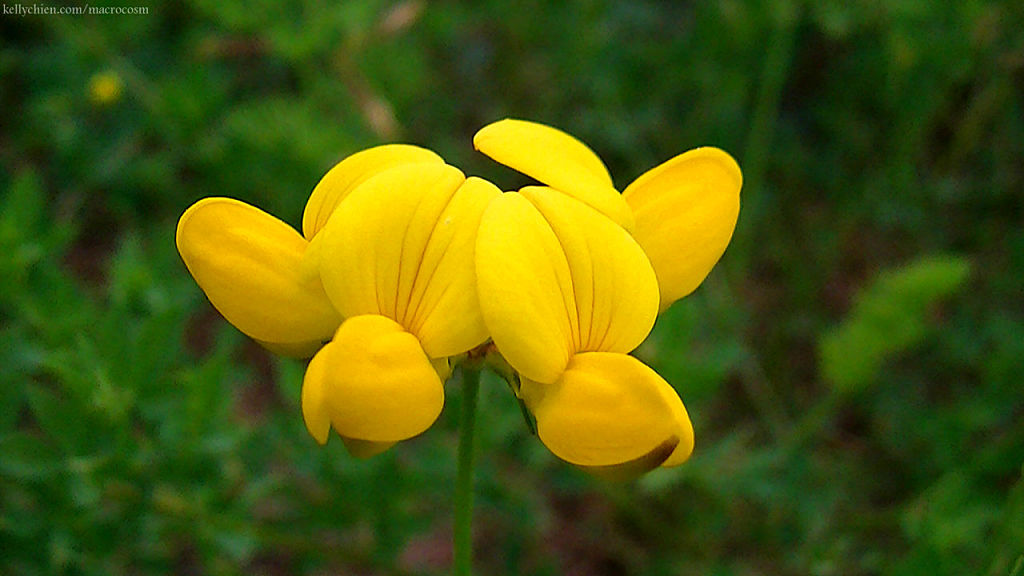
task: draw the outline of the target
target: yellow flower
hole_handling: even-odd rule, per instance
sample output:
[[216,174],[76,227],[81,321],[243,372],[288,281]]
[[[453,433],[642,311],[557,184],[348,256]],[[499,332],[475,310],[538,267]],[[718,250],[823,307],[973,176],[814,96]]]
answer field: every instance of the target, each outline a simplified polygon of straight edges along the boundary
[[116,73],[112,71],[106,71],[100,73],[94,74],[90,80],[88,89],[89,97],[93,104],[100,106],[106,106],[117,102],[120,98],[123,92],[123,82],[120,76]]
[[408,145],[388,145],[369,149],[348,157],[330,170],[316,187],[306,206],[303,219],[304,237],[287,224],[255,207],[230,198],[216,197],[202,199],[184,212],[176,228],[176,244],[185,265],[216,309],[234,326],[272,351],[289,356],[309,357],[334,334],[342,319],[324,292],[315,262],[317,233],[337,206],[357,185],[385,169],[402,164],[429,162],[443,164],[443,159],[428,150]]
[[735,161],[724,151],[710,147],[697,148],[677,156],[643,174],[619,195],[605,166],[598,156],[579,140],[552,127],[522,120],[506,119],[484,127],[474,137],[475,148],[493,159],[584,202],[604,214],[630,232],[646,253],[658,278],[661,311],[696,289],[722,255],[731,238],[738,216],[742,175]]
[[546,183],[506,194],[487,181],[465,175],[429,150],[407,145],[380,146],[350,156],[331,169],[313,190],[303,214],[301,233],[257,208],[229,198],[207,198],[190,207],[179,221],[175,240],[185,264],[213,305],[237,328],[273,351],[310,359],[300,392],[303,417],[310,435],[323,445],[333,427],[353,455],[367,457],[428,429],[441,413],[451,360],[491,340],[517,376],[516,393],[535,418],[540,439],[556,456],[599,475],[629,476],[686,461],[693,448],[693,427],[676,391],[654,371],[629,354],[648,336],[659,310],[696,288],[722,253],[735,225],[741,181],[738,166],[723,152],[706,147],[683,154],[643,175],[620,195],[599,158],[571,136],[540,124],[508,120],[483,128],[473,142],[487,154]]
[[319,230],[318,271],[328,300],[345,319],[332,338],[311,360],[303,383],[302,408],[308,431],[320,444],[326,442],[331,426],[345,439],[350,452],[358,456],[371,455],[428,429],[440,413],[444,402],[443,382],[449,374],[449,357],[462,354],[485,342],[488,336],[479,307],[473,256],[479,222],[486,206],[501,193],[493,184],[477,178],[466,178],[458,169],[441,163],[405,164],[380,172],[354,188]]
[[278,219],[238,200],[207,197],[189,208],[179,221],[175,240],[185,264],[215,307],[236,327],[274,352],[311,358],[302,386],[302,410],[309,433],[322,445],[333,426],[355,456],[369,456],[427,429],[439,415],[444,402],[443,383],[450,373],[449,359],[482,344],[488,337],[479,308],[473,255],[479,221],[486,205],[501,192],[489,182],[465,176],[429,150],[407,145],[386,145],[355,153],[331,169],[314,189],[303,213],[302,235]]
[[476,265],[480,304],[485,323],[499,352],[522,379],[518,393],[536,419],[539,438],[558,457],[596,473],[610,475],[633,475],[661,465],[670,466],[683,462],[693,449],[693,428],[678,395],[659,375],[628,354],[646,338],[657,316],[659,296],[656,274],[639,244],[621,226],[584,203],[549,187],[527,187],[516,193],[503,194],[489,205],[481,222],[476,245]]

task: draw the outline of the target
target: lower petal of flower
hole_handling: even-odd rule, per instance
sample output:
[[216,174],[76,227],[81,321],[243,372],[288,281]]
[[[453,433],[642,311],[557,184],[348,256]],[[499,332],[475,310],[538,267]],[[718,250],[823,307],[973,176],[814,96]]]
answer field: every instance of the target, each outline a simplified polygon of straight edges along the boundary
[[391,319],[376,315],[363,315],[347,319],[338,329],[334,337],[310,362],[303,382],[302,397],[303,416],[310,434],[321,444],[325,443],[331,426],[344,438],[363,442],[353,444],[359,451],[366,443],[392,443],[418,435],[431,426],[441,412],[444,400],[443,385],[433,362],[424,352],[418,340]]
[[539,438],[556,456],[590,471],[615,476],[634,476],[659,466],[682,463],[693,449],[692,426],[681,402],[670,385],[654,371],[632,356],[616,353],[590,352],[575,355],[560,378],[552,384],[543,384],[528,380],[523,381],[520,393],[536,419]]

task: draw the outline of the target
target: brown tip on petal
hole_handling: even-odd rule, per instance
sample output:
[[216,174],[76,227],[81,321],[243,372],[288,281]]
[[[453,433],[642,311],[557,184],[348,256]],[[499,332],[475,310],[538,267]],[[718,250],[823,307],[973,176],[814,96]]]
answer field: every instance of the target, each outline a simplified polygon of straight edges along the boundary
[[675,449],[680,439],[676,436],[671,436],[646,454],[635,459],[618,464],[599,466],[589,466],[575,465],[580,469],[588,473],[606,480],[617,482],[623,482],[633,480],[657,468],[668,459]]
[[377,442],[350,438],[342,437],[343,444],[351,456],[360,459],[367,459],[385,451],[395,444],[394,442]]

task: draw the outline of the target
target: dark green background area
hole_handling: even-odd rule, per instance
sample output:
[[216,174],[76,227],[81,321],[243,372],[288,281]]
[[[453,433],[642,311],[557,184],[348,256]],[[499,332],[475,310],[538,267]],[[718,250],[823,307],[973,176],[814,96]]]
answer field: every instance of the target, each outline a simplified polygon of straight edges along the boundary
[[[297,226],[307,196],[328,167],[354,151],[387,141],[427,145],[467,172],[514,190],[528,180],[472,151],[471,135],[486,123],[508,116],[547,122],[578,136],[602,156],[620,188],[651,167],[694,146],[715,145],[732,153],[744,170],[743,206],[732,245],[701,289],[666,312],[638,353],[677,388],[694,421],[698,446],[690,463],[622,485],[598,481],[557,460],[528,431],[508,390],[494,377],[482,383],[475,531],[477,572],[489,575],[1018,575],[1024,573],[1024,16],[1016,2],[840,1],[574,2],[228,2],[197,0],[151,4],[146,15],[0,17],[0,574],[205,574],[445,574],[450,566],[451,500],[460,391],[450,384],[445,411],[430,431],[366,462],[350,458],[336,438],[320,449],[305,431],[298,403],[303,364],[271,357],[225,323],[190,279],[173,246],[174,225],[185,207],[207,195],[239,197]],[[124,82],[120,98],[104,104],[90,98],[90,81],[108,72]]]

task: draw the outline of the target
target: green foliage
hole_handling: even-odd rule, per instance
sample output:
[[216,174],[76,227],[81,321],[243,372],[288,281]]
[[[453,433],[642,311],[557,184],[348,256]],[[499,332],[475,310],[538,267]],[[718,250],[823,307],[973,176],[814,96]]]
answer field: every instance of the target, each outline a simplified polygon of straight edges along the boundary
[[[334,438],[322,449],[307,436],[298,405],[303,363],[273,359],[224,323],[196,288],[173,249],[174,221],[193,200],[213,194],[241,198],[295,224],[316,181],[337,159],[380,141],[405,141],[433,147],[452,163],[510,189],[526,183],[471,150],[474,130],[505,115],[546,121],[581,137],[605,159],[620,185],[684,149],[712,143],[733,153],[744,170],[743,208],[732,244],[703,287],[662,316],[639,352],[678,389],[696,426],[697,449],[691,462],[626,485],[605,484],[556,461],[529,432],[503,381],[482,381],[475,519],[478,569],[483,574],[1004,575],[1024,575],[1024,437],[1020,366],[1024,351],[1024,229],[1020,226],[1024,172],[1024,14],[1010,1],[856,3],[740,0],[690,3],[529,0],[520,4],[358,0],[339,3],[187,1],[152,5],[148,16],[1,15],[0,129],[0,574],[447,574],[460,392],[450,389],[442,419],[427,433],[367,462],[350,458]],[[123,84],[119,98],[103,104],[90,97],[90,80],[111,73]]]
[[819,341],[822,375],[835,387],[845,393],[860,391],[874,382],[887,359],[914,346],[927,336],[931,324],[928,315],[937,302],[960,288],[967,278],[970,268],[967,259],[952,257],[929,257],[896,269],[883,271],[858,294],[855,305],[840,325],[823,335]]

